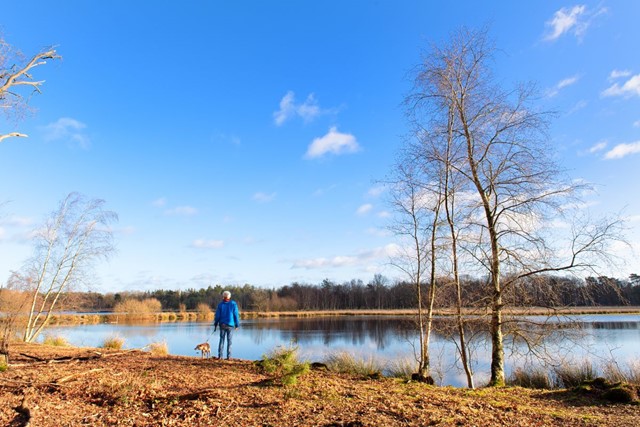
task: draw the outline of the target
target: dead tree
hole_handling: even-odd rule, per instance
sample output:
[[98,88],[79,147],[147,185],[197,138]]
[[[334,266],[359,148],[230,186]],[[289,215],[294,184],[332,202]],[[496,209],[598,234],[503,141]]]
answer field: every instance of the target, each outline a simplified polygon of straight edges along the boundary
[[[61,59],[54,48],[46,49],[35,55],[29,60],[25,62],[21,60],[22,55],[13,49],[4,39],[0,37],[0,108],[6,116],[19,116],[27,107],[30,96],[34,93],[40,93],[44,80],[35,80],[32,73],[35,68],[45,64],[50,60]],[[14,137],[27,137],[27,135],[19,132],[11,132],[0,134],[0,142],[7,138]]]

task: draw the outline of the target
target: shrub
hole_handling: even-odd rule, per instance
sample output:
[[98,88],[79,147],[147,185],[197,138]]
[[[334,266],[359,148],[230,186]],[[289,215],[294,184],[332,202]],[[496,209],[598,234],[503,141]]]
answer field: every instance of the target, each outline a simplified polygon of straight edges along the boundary
[[258,363],[264,371],[272,376],[272,383],[279,383],[284,386],[296,385],[298,377],[309,372],[309,362],[302,362],[298,360],[298,347],[277,347],[262,358]]
[[65,337],[59,336],[44,335],[43,344],[46,345],[54,346],[65,347],[69,345],[69,344]]
[[212,312],[211,308],[208,304],[204,303],[199,303],[196,308],[196,313],[197,311],[198,316],[204,317],[208,317]]
[[372,357],[367,359],[355,357],[349,353],[345,352],[341,352],[328,356],[325,362],[331,371],[361,376],[368,378],[378,378],[382,376],[383,366]]
[[114,336],[112,337],[106,338],[101,347],[103,348],[119,350],[123,348],[124,343],[124,339],[120,337]]
[[119,313],[123,313],[129,316],[139,316],[143,317],[155,314],[161,311],[162,307],[160,301],[154,298],[149,298],[144,300],[128,299],[118,303],[114,307],[114,312]]

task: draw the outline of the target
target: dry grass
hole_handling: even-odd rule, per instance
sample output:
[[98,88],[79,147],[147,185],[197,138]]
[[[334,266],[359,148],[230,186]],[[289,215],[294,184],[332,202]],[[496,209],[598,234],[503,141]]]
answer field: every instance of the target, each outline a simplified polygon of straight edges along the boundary
[[417,370],[417,363],[414,359],[406,357],[408,358],[395,359],[388,363],[385,369],[385,374],[390,377],[395,378],[400,378],[406,380],[410,380],[412,376]]
[[45,345],[61,347],[65,347],[69,346],[69,344],[65,337],[59,336],[45,335],[42,343]]
[[332,372],[343,373],[368,378],[380,378],[385,368],[384,364],[381,363],[372,356],[366,358],[362,357],[357,357],[347,352],[341,352],[328,355],[324,362]]
[[108,337],[103,343],[101,347],[103,348],[119,350],[123,348],[125,340],[123,338],[116,336],[111,336],[113,337]]
[[640,385],[640,360],[636,360],[629,363],[628,366],[621,366],[615,359],[604,364],[602,368],[603,376],[610,382],[624,382],[637,385]]
[[168,347],[167,343],[164,341],[160,342],[157,342],[151,343],[146,347],[152,355],[157,356],[165,356],[169,354]]

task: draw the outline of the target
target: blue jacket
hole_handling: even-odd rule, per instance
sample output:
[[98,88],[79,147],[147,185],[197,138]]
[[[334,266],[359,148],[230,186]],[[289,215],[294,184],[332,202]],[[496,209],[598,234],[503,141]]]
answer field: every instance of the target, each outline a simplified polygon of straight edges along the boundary
[[237,327],[240,325],[239,316],[239,310],[237,305],[235,301],[229,300],[231,301],[223,301],[218,304],[214,320],[214,327],[216,327],[220,324],[224,324],[228,325],[232,327]]

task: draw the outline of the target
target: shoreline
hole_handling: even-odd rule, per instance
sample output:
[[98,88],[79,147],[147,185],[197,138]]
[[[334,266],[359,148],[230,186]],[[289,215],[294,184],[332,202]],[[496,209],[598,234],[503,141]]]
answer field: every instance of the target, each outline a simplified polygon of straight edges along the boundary
[[[121,313],[88,313],[84,312],[57,314],[53,314],[50,320],[49,325],[64,325],[110,323],[110,324],[127,323],[135,321],[160,322],[181,322],[202,320],[204,321],[213,320],[214,313],[180,312],[167,311],[159,313],[133,314]],[[349,310],[306,311],[302,310],[294,311],[276,311],[272,312],[258,311],[241,311],[241,319],[276,318],[303,318],[341,316],[417,316],[417,310],[413,309],[389,310],[359,309]],[[640,314],[640,306],[612,306],[610,307],[560,307],[556,308],[534,307],[513,307],[504,309],[503,316],[560,316],[583,315],[611,315],[615,314],[628,315]],[[491,313],[488,309],[475,309],[467,308],[462,311],[464,316],[485,316]],[[452,308],[434,309],[434,316],[445,317],[451,317],[456,315],[456,310]]]

